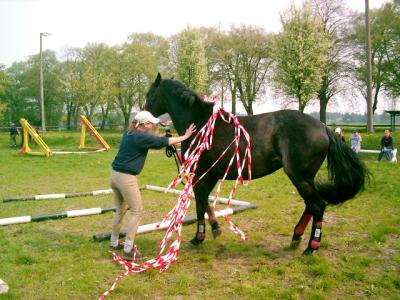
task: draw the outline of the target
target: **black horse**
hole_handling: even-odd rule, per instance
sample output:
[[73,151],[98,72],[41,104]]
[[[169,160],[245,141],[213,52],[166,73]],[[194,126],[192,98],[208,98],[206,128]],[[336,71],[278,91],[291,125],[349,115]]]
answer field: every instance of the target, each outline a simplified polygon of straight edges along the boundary
[[[368,176],[368,171],[363,163],[349,147],[338,139],[334,133],[321,122],[309,116],[293,110],[283,110],[252,116],[239,117],[239,121],[248,132],[251,138],[252,170],[252,178],[258,178],[270,174],[283,167],[285,172],[299,192],[305,202],[305,209],[298,223],[295,227],[292,239],[292,248],[298,246],[305,229],[311,218],[313,219],[310,240],[304,254],[310,254],[320,246],[323,215],[327,204],[338,204],[350,199],[364,188],[365,180]],[[193,91],[176,80],[164,80],[159,73],[156,79],[147,92],[145,109],[157,116],[165,113],[169,114],[178,133],[182,135],[190,124],[194,122],[199,130],[207,121],[213,112],[213,104],[204,101]],[[191,243],[197,245],[205,240],[205,212],[208,213],[214,237],[221,233],[212,208],[208,203],[208,196],[224,173],[234,150],[230,150],[194,188],[198,223],[197,232]],[[211,166],[234,138],[233,124],[227,124],[219,118],[215,123],[214,139],[212,149],[202,153],[193,183]],[[315,182],[315,176],[326,158],[328,163],[329,179],[326,183]],[[236,169],[232,167],[226,179],[236,179],[238,174]],[[190,139],[182,143],[183,154],[188,148]],[[242,152],[245,148],[245,141],[241,141],[240,148]],[[243,178],[247,179],[247,172],[243,172]]]

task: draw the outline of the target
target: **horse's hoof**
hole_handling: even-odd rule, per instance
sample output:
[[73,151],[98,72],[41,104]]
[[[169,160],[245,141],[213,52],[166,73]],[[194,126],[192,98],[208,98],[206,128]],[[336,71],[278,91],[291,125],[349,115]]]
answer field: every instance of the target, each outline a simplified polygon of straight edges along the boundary
[[312,247],[308,247],[304,250],[303,255],[306,256],[311,256],[313,253],[314,249],[310,248]]
[[302,235],[293,234],[292,239],[290,246],[290,249],[294,249],[298,248],[299,244],[300,246]]
[[301,239],[297,240],[292,240],[290,245],[290,249],[297,249],[299,246],[301,242]]
[[190,239],[190,243],[195,246],[199,246],[204,240],[204,239],[202,240],[198,239],[196,235],[191,241]]
[[212,230],[212,234],[214,239],[218,237],[222,232],[218,223],[219,222],[213,222],[215,223],[211,224]]
[[215,229],[214,230],[213,228],[212,233],[214,239],[221,235],[222,233],[221,229],[219,228]]

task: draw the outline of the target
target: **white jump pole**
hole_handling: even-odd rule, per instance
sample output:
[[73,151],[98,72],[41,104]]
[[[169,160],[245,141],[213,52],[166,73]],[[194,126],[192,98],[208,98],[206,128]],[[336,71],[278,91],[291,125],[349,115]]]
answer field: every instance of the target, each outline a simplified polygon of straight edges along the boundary
[[0,219],[0,226],[10,225],[17,224],[35,222],[39,222],[48,220],[53,219],[58,219],[74,217],[94,215],[101,214],[112,211],[114,211],[117,209],[114,207],[96,207],[98,208],[93,208],[74,210],[58,213],[33,216],[20,216],[16,217],[4,218]]
[[372,150],[362,149],[358,152],[365,153],[379,154],[380,152],[380,150]]
[[106,189],[102,190],[98,190],[87,192],[68,193],[54,194],[42,194],[38,195],[20,196],[11,196],[4,198],[3,202],[21,201],[32,200],[54,199],[62,199],[75,197],[92,196],[109,194],[113,194],[112,189]]
[[[179,195],[182,191],[175,189],[171,189],[167,190],[167,189],[162,187],[150,185],[145,185],[145,189],[159,192],[168,193],[178,194]],[[244,206],[252,204],[249,202],[237,200],[232,199],[230,202],[232,205],[239,206]],[[217,202],[223,204],[227,204],[228,200],[227,198],[218,197],[217,200]],[[214,196],[210,196],[207,198],[211,201],[214,201],[216,197]]]
[[[378,154],[382,151],[378,150],[372,150],[364,149],[360,149],[360,151],[358,152],[363,153]],[[392,160],[390,161],[394,162],[397,162],[397,149],[393,149],[391,152]]]
[[1,279],[0,280],[0,294],[4,294],[8,293],[9,289],[8,285]]

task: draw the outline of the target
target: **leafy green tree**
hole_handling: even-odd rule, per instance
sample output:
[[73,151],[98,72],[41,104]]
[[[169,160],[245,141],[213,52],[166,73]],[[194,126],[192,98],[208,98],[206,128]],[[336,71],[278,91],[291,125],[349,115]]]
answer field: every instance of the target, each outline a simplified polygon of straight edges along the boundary
[[343,0],[334,1],[326,0],[312,0],[311,3],[312,8],[322,21],[323,26],[323,30],[327,35],[331,42],[331,47],[329,47],[327,62],[323,70],[321,85],[317,94],[320,105],[320,112],[319,117],[321,122],[326,123],[326,112],[329,101],[337,95],[345,90],[346,86],[343,84],[344,80],[348,75],[346,66],[347,66],[350,49],[346,45],[344,37],[349,28],[348,19]]
[[103,61],[102,68],[105,74],[103,82],[103,88],[100,95],[101,99],[100,103],[101,115],[101,120],[100,129],[104,130],[110,112],[114,109],[116,105],[116,101],[118,93],[117,86],[117,82],[114,76],[113,70],[114,66],[114,62],[118,55],[117,49],[114,47],[108,47],[102,56]]
[[9,84],[9,79],[6,74],[5,70],[5,66],[0,64],[0,96],[4,94],[6,86]]
[[145,97],[148,88],[159,68],[161,70],[166,68],[165,63],[168,57],[168,44],[164,38],[150,33],[142,34],[135,33],[129,36],[128,41],[121,48],[117,57],[114,62],[113,73],[115,77],[118,93],[117,91],[116,106],[123,115],[124,119],[125,128],[128,127],[131,113],[133,107],[140,108],[144,105]]
[[220,61],[218,53],[218,47],[216,47],[216,41],[218,41],[217,37],[220,35],[220,31],[215,27],[202,27],[198,29],[204,42],[205,50],[205,55],[207,58],[207,69],[209,86],[209,90],[215,92],[218,97],[221,101],[221,108],[224,105],[225,95],[228,91],[228,83],[224,75],[220,66]]
[[386,49],[386,69],[385,67],[386,75],[385,81],[388,91],[396,98],[400,98],[400,1],[398,0],[393,2],[393,4],[389,3],[385,4],[382,10],[381,14],[383,18],[387,20],[386,24],[385,33],[389,39],[389,43]]
[[25,85],[25,75],[27,68],[27,63],[19,62],[20,63],[14,62],[11,67],[6,70],[6,75],[9,79],[9,84],[6,86],[3,98],[8,107],[8,122],[13,122],[17,124],[19,123],[19,119],[22,117],[28,118],[32,122],[39,122],[39,115],[40,111],[38,106],[31,98],[27,97],[27,85]]
[[[387,92],[391,82],[390,78],[395,77],[396,70],[391,69],[395,65],[391,63],[391,58],[396,51],[392,52],[396,44],[396,39],[394,33],[396,14],[393,10],[392,6],[389,4],[380,9],[371,10],[371,49],[373,104],[372,109],[374,114],[378,106],[379,96]],[[353,23],[353,26],[349,36],[350,45],[353,50],[355,63],[353,69],[353,85],[358,89],[365,99],[367,99],[367,91],[366,84],[367,72],[365,64],[366,58],[366,54],[365,47],[366,41],[365,18],[365,14],[359,14]]]
[[[33,55],[25,62],[15,63],[6,71],[10,79],[10,83],[6,90],[5,95],[9,102],[11,113],[11,118],[14,122],[18,121],[21,117],[27,118],[32,124],[39,125],[41,121],[39,93],[39,55]],[[60,120],[62,115],[63,104],[59,92],[59,78],[58,67],[59,63],[53,51],[43,51],[43,64],[45,107],[45,114],[47,126],[58,126]]]
[[269,70],[272,63],[271,46],[271,38],[262,29],[244,25],[238,28],[233,27],[231,30],[230,35],[234,44],[235,58],[236,65],[232,65],[231,69],[233,72],[239,94],[240,100],[249,116],[253,114],[253,108],[252,106],[255,101],[258,94],[263,91],[264,84]]
[[236,113],[236,99],[239,98],[248,115],[253,115],[253,104],[263,90],[272,61],[271,50],[271,37],[265,33],[262,29],[250,26],[242,26],[238,27],[231,27],[229,32],[214,31],[209,40],[210,45],[208,50],[211,64],[210,69],[211,78],[217,79],[221,84],[221,90],[228,89],[230,93],[232,104],[231,112]]
[[63,95],[66,108],[67,118],[67,128],[76,128],[78,122],[79,114],[84,113],[92,122],[95,115],[100,110],[101,129],[104,129],[108,115],[115,104],[117,94],[115,77],[112,71],[117,54],[116,50],[104,44],[88,44],[84,49],[69,49],[66,53],[66,61],[62,63],[63,77],[61,81]]
[[78,120],[79,115],[81,106],[80,97],[81,66],[81,63],[79,55],[79,49],[70,48],[65,51],[65,59],[60,65],[60,74],[62,74],[60,80],[60,93],[64,103],[66,118],[66,126],[68,130],[75,128],[77,128]]
[[49,126],[59,126],[63,113],[63,100],[60,95],[59,90],[60,82],[60,78],[59,67],[60,63],[56,56],[55,51],[44,51],[43,54],[43,65],[44,87],[45,103],[46,125]]
[[213,30],[209,30],[207,36],[206,50],[207,52],[210,84],[213,88],[219,88],[221,92],[221,98],[225,99],[225,90],[229,91],[231,103],[231,112],[235,114],[236,112],[236,101],[238,96],[239,60],[235,50],[235,43],[229,32],[221,31],[217,29]]
[[104,96],[104,92],[108,86],[110,73],[108,72],[107,59],[106,60],[108,46],[104,44],[88,44],[85,48],[80,51],[81,59],[81,74],[80,83],[81,81],[80,89],[82,100],[82,107],[88,119],[91,120],[97,108],[107,100]]
[[331,45],[329,38],[323,29],[323,24],[320,18],[314,14],[309,4],[307,2],[299,9],[292,5],[281,17],[283,32],[276,37],[274,48],[275,65],[274,80],[277,87],[282,90],[286,95],[294,98],[298,104],[298,108],[302,113],[308,103],[319,91],[324,73],[324,69],[328,59],[328,50]]
[[187,28],[179,34],[176,52],[176,69],[177,79],[181,81],[186,85],[196,91],[201,95],[208,94],[208,72],[206,54],[204,42],[198,29],[191,28]]
[[[5,96],[6,88],[9,86],[10,82],[10,78],[7,76],[4,65],[0,65],[0,124],[4,125],[11,122],[10,116],[11,112],[9,109],[9,103],[6,98]],[[9,111],[9,113],[7,116],[7,111]]]

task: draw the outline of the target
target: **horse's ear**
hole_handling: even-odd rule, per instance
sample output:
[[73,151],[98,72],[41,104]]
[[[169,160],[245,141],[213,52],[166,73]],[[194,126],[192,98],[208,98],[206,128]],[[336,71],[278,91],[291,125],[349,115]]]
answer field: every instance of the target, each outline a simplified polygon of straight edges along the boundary
[[161,75],[159,72],[156,78],[154,83],[156,87],[160,84],[162,77],[161,79]]

